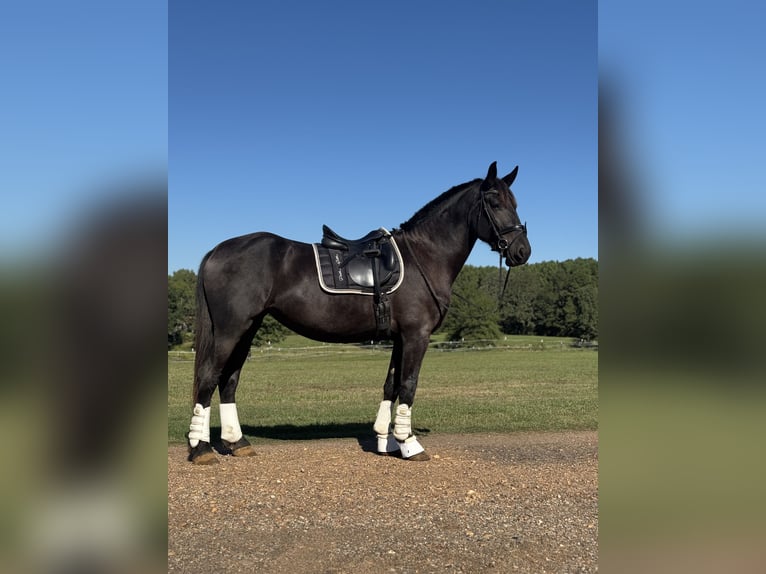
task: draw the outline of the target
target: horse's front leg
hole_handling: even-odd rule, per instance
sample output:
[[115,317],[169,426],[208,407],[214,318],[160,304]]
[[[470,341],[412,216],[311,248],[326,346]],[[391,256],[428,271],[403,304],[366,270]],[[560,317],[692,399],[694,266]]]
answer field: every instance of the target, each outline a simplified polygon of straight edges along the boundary
[[396,409],[393,434],[399,445],[403,459],[421,461],[431,459],[413,433],[411,422],[412,407],[417,386],[419,374],[423,359],[428,347],[430,333],[418,333],[402,338],[401,378],[398,395],[399,404]]
[[394,341],[392,354],[383,391],[383,399],[380,404],[375,423],[373,427],[377,436],[377,453],[384,455],[399,455],[400,449],[398,444],[391,434],[392,407],[399,393],[400,383],[402,348],[401,340],[397,337]]

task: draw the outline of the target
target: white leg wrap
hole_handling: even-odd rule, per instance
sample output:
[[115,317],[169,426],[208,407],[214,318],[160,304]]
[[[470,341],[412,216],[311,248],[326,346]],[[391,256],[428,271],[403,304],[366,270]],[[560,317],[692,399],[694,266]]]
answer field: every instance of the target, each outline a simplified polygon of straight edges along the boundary
[[377,434],[387,436],[389,432],[389,428],[391,421],[391,415],[392,401],[388,400],[383,400],[380,404],[375,423],[373,428]]
[[406,459],[418,454],[425,450],[419,442],[415,436],[411,436],[403,442],[398,443],[401,451],[402,458]]
[[190,431],[188,436],[190,445],[194,448],[198,445],[200,441],[206,442],[210,443],[210,407],[203,408],[201,404],[197,403],[194,408],[190,426]]
[[394,437],[400,442],[405,440],[412,434],[411,425],[411,408],[405,404],[399,404],[396,411],[396,415],[394,423]]
[[243,435],[238,418],[236,403],[221,403],[220,406],[221,430],[221,438],[231,443],[234,443],[241,439]]

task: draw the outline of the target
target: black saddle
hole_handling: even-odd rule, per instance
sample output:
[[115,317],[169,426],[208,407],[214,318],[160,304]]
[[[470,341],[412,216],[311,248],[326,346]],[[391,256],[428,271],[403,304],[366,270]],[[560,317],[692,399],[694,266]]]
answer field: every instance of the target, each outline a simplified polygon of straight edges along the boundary
[[377,287],[385,286],[392,278],[394,274],[399,268],[397,255],[391,243],[391,235],[387,230],[383,229],[374,230],[359,239],[351,240],[342,237],[327,226],[323,225],[323,236],[321,245],[329,249],[343,252],[341,259],[335,258],[336,265],[336,277],[338,268],[345,268],[350,288],[353,284],[365,288],[376,288],[376,270],[378,275],[377,280]]
[[372,309],[374,314],[378,338],[388,338],[390,334],[391,319],[388,295],[398,289],[403,279],[403,264],[400,252],[393,237],[390,232],[382,228],[372,231],[361,238],[352,240],[342,237],[323,224],[323,236],[321,244],[313,244],[321,289],[330,293],[372,295],[373,299]]
[[322,245],[328,248],[346,251],[353,250],[357,250],[372,242],[377,241],[390,234],[385,230],[381,229],[372,231],[360,239],[353,240],[342,237],[326,225],[322,225],[323,232]]

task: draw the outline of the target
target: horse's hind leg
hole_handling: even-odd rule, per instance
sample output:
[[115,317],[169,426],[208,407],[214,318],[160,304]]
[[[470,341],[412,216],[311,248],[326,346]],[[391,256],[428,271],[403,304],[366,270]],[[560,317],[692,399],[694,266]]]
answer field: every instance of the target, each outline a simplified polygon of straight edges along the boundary
[[225,447],[240,456],[246,456],[249,444],[241,434],[234,399],[240,371],[249,351],[250,344],[260,322],[255,322],[250,329],[236,337],[219,337],[207,349],[198,349],[195,368],[194,409],[188,437],[190,450],[189,460],[197,464],[214,464],[218,462],[210,443],[210,414],[212,398],[215,388],[219,387],[221,399],[222,438]]
[[239,381],[241,370],[249,354],[253,338],[263,322],[264,314],[253,320],[251,327],[240,340],[230,358],[228,368],[224,374],[228,373],[231,369],[235,369],[229,376],[221,378],[219,384],[221,432],[222,445],[232,454],[238,457],[252,456],[256,454],[252,446],[244,436],[239,422],[235,396]]
[[239,422],[235,398],[236,389],[238,385],[241,368],[236,371],[223,383],[219,385],[220,405],[221,435],[222,442],[225,448],[235,456],[241,457],[246,456],[252,456],[256,454],[250,443],[243,435]]
[[189,453],[188,459],[193,463],[203,465],[216,464],[218,461],[210,443],[210,422],[211,400],[217,381],[217,373],[221,370],[216,364],[215,356],[212,349],[198,349],[195,359],[195,377],[193,393],[193,413],[188,435]]

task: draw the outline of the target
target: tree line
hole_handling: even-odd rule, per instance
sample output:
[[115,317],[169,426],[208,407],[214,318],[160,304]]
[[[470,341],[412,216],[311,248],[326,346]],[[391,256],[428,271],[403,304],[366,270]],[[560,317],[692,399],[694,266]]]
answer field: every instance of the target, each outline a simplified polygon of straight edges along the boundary
[[446,332],[450,340],[494,339],[504,334],[515,334],[569,337],[591,341],[598,338],[598,262],[594,259],[580,258],[561,262],[554,261],[529,264],[512,269],[505,284],[506,269],[500,275],[497,268],[465,266],[453,286],[453,293],[450,309],[439,331]]
[[[505,270],[500,274],[497,268],[466,265],[461,271],[454,285],[450,308],[439,331],[452,340],[496,339],[505,334],[518,334],[569,337],[591,341],[598,338],[598,262],[594,259],[579,258],[560,262],[553,261],[530,264],[511,269],[504,292]],[[192,270],[181,269],[168,276],[168,346],[193,345],[195,310],[196,275]],[[257,346],[281,341],[290,331],[268,316],[253,344]]]

